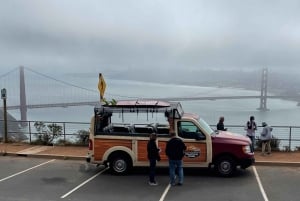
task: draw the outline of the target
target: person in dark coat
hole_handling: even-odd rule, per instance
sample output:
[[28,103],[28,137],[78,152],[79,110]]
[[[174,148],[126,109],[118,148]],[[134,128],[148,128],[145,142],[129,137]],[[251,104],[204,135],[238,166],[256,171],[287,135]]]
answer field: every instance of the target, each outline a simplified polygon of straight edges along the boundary
[[147,147],[147,151],[149,162],[149,168],[150,166],[149,175],[149,185],[154,186],[158,185],[155,179],[155,173],[156,165],[156,161],[160,161],[160,156],[159,154],[160,150],[157,146],[156,141],[157,137],[155,133],[151,133],[153,134],[150,134],[150,139],[148,142]]
[[219,121],[217,125],[217,130],[223,131],[227,131],[227,128],[224,128],[224,118],[222,115],[219,119]]
[[178,181],[177,185],[183,185],[183,180],[184,176],[183,171],[183,163],[182,159],[184,156],[184,152],[186,149],[186,147],[184,143],[180,138],[176,137],[176,134],[174,133],[170,133],[171,137],[171,138],[167,143],[165,152],[168,157],[169,161],[169,169],[170,183],[172,186],[176,185],[175,180],[175,171],[177,168],[178,172]]

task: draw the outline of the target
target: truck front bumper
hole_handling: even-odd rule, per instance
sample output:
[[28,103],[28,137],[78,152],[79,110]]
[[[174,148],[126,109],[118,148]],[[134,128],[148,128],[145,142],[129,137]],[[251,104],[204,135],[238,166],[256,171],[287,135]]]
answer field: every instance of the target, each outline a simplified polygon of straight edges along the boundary
[[242,169],[245,169],[249,167],[255,163],[255,158],[254,157],[252,158],[243,159],[240,161],[240,165]]

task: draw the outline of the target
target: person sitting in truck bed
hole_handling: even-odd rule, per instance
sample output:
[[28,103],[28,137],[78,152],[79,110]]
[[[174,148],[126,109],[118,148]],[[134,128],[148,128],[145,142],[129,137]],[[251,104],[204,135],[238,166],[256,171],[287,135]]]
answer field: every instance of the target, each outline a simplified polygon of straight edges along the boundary
[[175,133],[174,123],[174,119],[171,117],[170,113],[166,112],[165,115],[169,124],[169,134]]

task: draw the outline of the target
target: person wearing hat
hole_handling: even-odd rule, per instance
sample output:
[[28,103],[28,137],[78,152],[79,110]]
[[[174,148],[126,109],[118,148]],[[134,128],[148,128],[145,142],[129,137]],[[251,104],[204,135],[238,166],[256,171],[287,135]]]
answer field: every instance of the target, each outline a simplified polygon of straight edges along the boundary
[[[262,149],[262,155],[271,154],[271,145],[272,133],[271,133],[273,129],[271,128],[273,127],[268,126],[266,122],[262,122],[263,129],[261,133]],[[267,153],[266,150],[266,145],[267,147]]]

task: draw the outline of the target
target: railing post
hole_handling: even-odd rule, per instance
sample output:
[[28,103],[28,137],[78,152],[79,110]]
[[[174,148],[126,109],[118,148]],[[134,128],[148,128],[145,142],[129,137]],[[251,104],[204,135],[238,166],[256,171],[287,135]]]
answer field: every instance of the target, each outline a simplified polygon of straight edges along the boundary
[[292,127],[290,125],[289,138],[289,151],[291,151],[291,137]]
[[66,135],[65,122],[63,124],[63,128],[64,132],[63,130],[64,136],[64,144],[66,144]]
[[31,121],[28,121],[29,131],[29,142],[31,145],[31,139],[32,141],[31,134]]

